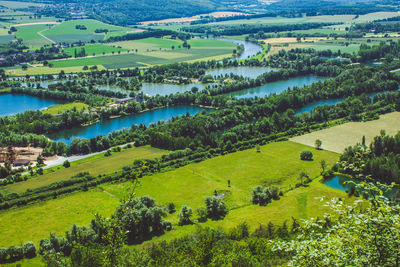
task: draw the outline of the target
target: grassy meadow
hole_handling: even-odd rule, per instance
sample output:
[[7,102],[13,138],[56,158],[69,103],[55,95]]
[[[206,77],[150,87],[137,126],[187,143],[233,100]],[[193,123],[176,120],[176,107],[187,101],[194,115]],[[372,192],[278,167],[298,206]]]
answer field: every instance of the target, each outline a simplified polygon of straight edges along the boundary
[[52,115],[60,114],[70,110],[75,109],[79,111],[88,109],[88,105],[80,102],[74,102],[72,103],[56,105],[53,106],[48,108],[42,112],[44,113]]
[[[250,200],[252,188],[257,185],[275,185],[286,191],[297,183],[300,171],[306,171],[311,178],[317,178],[321,170],[318,162],[324,158],[330,166],[338,159],[339,155],[328,151],[319,151],[303,145],[287,141],[265,145],[261,147],[261,152],[257,153],[255,149],[248,150],[225,155],[187,166],[171,171],[141,178],[135,191],[137,196],[148,195],[156,199],[159,204],[166,205],[172,201],[178,211],[184,203],[194,209],[204,205],[204,197],[212,195],[215,189],[228,195],[225,199],[230,211],[225,219],[217,222],[211,221],[199,225],[206,226],[219,226],[225,228],[230,228],[246,220],[253,229],[260,223],[281,223],[286,220],[290,220],[291,216],[298,218],[321,216],[327,209],[315,197],[321,196],[334,197],[345,197],[345,193],[328,187],[315,180],[307,187],[300,187],[288,192],[281,200],[272,203],[265,207],[256,206],[251,204]],[[51,232],[62,234],[74,223],[81,225],[88,225],[95,211],[108,216],[113,212],[119,201],[131,189],[131,182],[115,184],[105,184],[86,192],[78,192],[55,199],[7,211],[0,212],[0,220],[5,223],[0,225],[0,235],[5,238],[0,239],[0,246],[17,245],[30,240],[36,243]],[[155,240],[171,239],[192,232],[196,225],[180,227]],[[92,169],[101,169],[107,160],[115,166],[127,156],[125,156],[120,159],[104,158],[106,161],[88,161]],[[302,150],[311,150],[314,154],[314,161],[301,161],[299,155]],[[167,219],[175,224],[178,220],[176,213],[168,216]],[[59,176],[66,172],[70,172],[71,168],[56,172]],[[231,179],[231,187],[227,186],[227,179]],[[20,229],[30,229],[26,234]],[[79,171],[89,170],[89,166]],[[115,157],[123,154],[116,152]],[[130,159],[126,164],[134,160]],[[85,165],[79,164],[80,168]]]
[[305,135],[292,138],[291,141],[311,146],[314,146],[315,140],[320,139],[322,142],[322,148],[326,150],[342,153],[346,147],[351,146],[357,143],[361,143],[362,137],[365,136],[367,145],[371,142],[375,136],[380,135],[380,130],[385,130],[388,135],[396,135],[400,130],[400,112],[395,112],[383,115],[377,120],[365,122],[351,122],[329,128],[314,132]]
[[119,170],[124,166],[132,164],[134,160],[146,158],[147,159],[156,158],[161,156],[167,152],[167,151],[147,146],[134,148],[128,148],[124,149],[120,152],[114,153],[109,157],[105,157],[103,153],[77,161],[71,162],[71,167],[67,168],[60,166],[45,170],[44,175],[29,179],[23,182],[11,184],[3,187],[2,189],[9,192],[16,192],[20,193],[25,191],[30,188],[32,189],[48,185],[54,182],[68,179],[81,172],[88,172],[93,175],[112,173]]

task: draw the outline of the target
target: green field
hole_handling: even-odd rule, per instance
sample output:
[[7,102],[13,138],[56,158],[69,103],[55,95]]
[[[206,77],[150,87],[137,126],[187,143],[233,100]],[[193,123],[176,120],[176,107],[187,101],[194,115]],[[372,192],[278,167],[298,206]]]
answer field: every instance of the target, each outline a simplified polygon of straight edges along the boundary
[[52,24],[46,25],[38,24],[40,25],[33,25],[21,26],[17,27],[17,31],[15,34],[16,37],[23,40],[25,44],[31,47],[36,48],[40,47],[47,44],[51,44],[52,42],[40,35],[40,33],[50,28]]
[[54,115],[63,113],[69,110],[75,109],[79,111],[88,109],[88,105],[83,103],[77,102],[72,102],[74,103],[63,104],[57,105],[50,107],[43,111],[43,113]]
[[[121,35],[133,30],[132,29],[124,27],[107,24],[95,20],[87,19],[81,19],[79,20],[74,20],[66,21],[51,28],[43,32],[43,34],[52,40],[56,42],[63,42],[67,43],[79,41],[103,40],[105,39],[105,33],[95,33],[95,29],[106,29],[114,34]],[[84,30],[76,29],[76,25],[84,25],[87,29]]]
[[[139,40],[111,43],[108,49],[117,49],[120,47],[121,54],[109,55],[100,55],[93,57],[63,60],[57,60],[51,61],[55,68],[86,66],[100,65],[110,69],[118,68],[137,67],[171,63],[194,60],[213,57],[222,55],[226,57],[231,55],[233,50],[237,46],[230,42],[214,40],[194,39],[187,41],[191,45],[191,49],[187,49],[182,47],[183,42],[169,39],[153,38],[147,38]],[[99,45],[93,45],[93,51],[98,50],[105,49],[106,45]],[[75,50],[69,48],[69,53]],[[89,48],[91,45],[87,45]]]
[[145,147],[133,148],[128,148],[117,153],[113,153],[110,157],[105,157],[104,153],[80,160],[79,161],[71,162],[71,167],[65,168],[61,166],[53,168],[49,170],[45,170],[45,174],[36,178],[29,179],[26,181],[5,186],[2,189],[9,192],[23,192],[30,188],[32,189],[48,185],[54,182],[71,178],[73,176],[81,172],[88,172],[93,175],[111,173],[120,169],[124,166],[131,164],[137,159],[150,158],[156,158],[166,153],[166,151],[146,146]]
[[26,8],[30,6],[43,6],[44,4],[37,3],[33,2],[29,2],[9,1],[0,1],[0,5],[12,9],[17,9]]
[[79,52],[83,47],[85,50],[86,54],[90,56],[94,54],[96,55],[100,55],[103,53],[109,54],[113,52],[115,53],[128,51],[127,50],[127,49],[117,47],[109,46],[111,45],[95,44],[86,44],[85,46],[77,47],[72,47],[64,49],[63,48],[63,52],[67,53],[68,55],[74,57],[75,49]]
[[[214,222],[210,221],[200,225],[209,226],[218,226],[229,228],[241,222],[246,220],[252,228],[261,223],[275,222],[280,223],[293,217],[300,218],[320,215],[327,210],[315,197],[322,196],[332,197],[336,196],[345,197],[345,193],[325,186],[317,181],[312,182],[309,187],[301,187],[288,192],[282,199],[264,207],[255,206],[250,203],[251,189],[257,185],[273,185],[278,186],[285,190],[299,182],[297,178],[301,171],[305,171],[313,178],[318,176],[321,170],[318,162],[323,159],[327,161],[330,166],[338,159],[338,154],[326,151],[318,151],[307,146],[290,142],[280,142],[266,145],[261,147],[261,152],[257,153],[254,149],[238,152],[215,158],[199,163],[186,166],[172,171],[141,178],[140,185],[136,190],[137,196],[148,195],[155,198],[157,202],[164,205],[170,202],[175,203],[178,211],[183,203],[193,208],[202,207],[205,197],[213,194],[214,190],[227,190],[228,196],[223,200],[228,204],[230,211],[226,219],[222,221]],[[36,242],[43,237],[47,237],[50,231],[61,235],[74,223],[81,225],[86,225],[90,222],[93,213],[98,212],[108,216],[118,204],[118,199],[124,196],[131,186],[130,182],[118,184],[107,184],[87,192],[79,192],[56,199],[0,213],[0,235],[5,238],[0,239],[0,246],[17,245],[29,240]],[[179,227],[156,240],[173,238],[193,231],[196,226]],[[300,152],[307,149],[314,153],[314,161],[300,161],[299,156]],[[177,219],[176,213],[168,216],[167,220],[176,223]],[[100,164],[92,164],[92,168],[102,168]],[[232,187],[226,185],[230,178]],[[113,160],[112,164],[119,164],[117,160]],[[69,170],[59,171],[60,175]],[[23,229],[30,229],[30,231],[20,231]]]

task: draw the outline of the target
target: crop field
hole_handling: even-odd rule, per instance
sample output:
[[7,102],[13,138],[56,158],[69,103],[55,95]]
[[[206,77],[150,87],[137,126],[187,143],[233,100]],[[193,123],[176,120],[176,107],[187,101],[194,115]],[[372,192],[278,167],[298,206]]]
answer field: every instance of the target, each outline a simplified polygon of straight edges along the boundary
[[80,51],[83,47],[84,48],[87,55],[91,55],[95,54],[96,55],[100,55],[104,53],[109,54],[113,52],[117,53],[118,52],[124,52],[128,50],[126,49],[117,47],[109,46],[111,45],[97,44],[86,44],[85,46],[77,47],[72,47],[64,49],[63,48],[63,52],[67,53],[68,55],[73,57],[76,49],[76,51]]
[[400,131],[400,112],[388,113],[390,114],[381,115],[379,120],[364,122],[351,122],[329,128],[323,130],[310,133],[305,135],[292,138],[291,141],[311,146],[314,146],[315,140],[320,139],[322,142],[322,148],[326,150],[342,153],[346,147],[351,146],[357,143],[361,143],[362,137],[366,136],[366,143],[368,144],[372,141],[374,137],[380,134],[380,130],[385,130],[388,135],[393,135]]
[[43,113],[54,115],[66,112],[66,111],[71,110],[75,108],[77,111],[86,110],[88,109],[88,105],[80,102],[72,102],[74,103],[63,104],[57,105],[50,107],[43,111]]
[[[187,42],[191,45],[191,49],[182,48],[182,42],[176,40],[156,38],[147,38],[142,40],[111,43],[108,49],[115,50],[120,49],[121,54],[109,55],[102,56],[96,53],[97,57],[89,57],[76,59],[58,60],[51,61],[55,68],[101,65],[108,69],[118,68],[137,67],[170,63],[182,61],[189,61],[223,55],[225,57],[230,56],[233,50],[236,46],[232,43],[223,41],[199,39],[192,39]],[[99,45],[93,45],[93,51],[97,51],[105,50],[106,45]],[[74,48],[69,48],[71,54]],[[90,44],[85,47],[90,47]]]
[[10,1],[0,1],[0,5],[12,9],[17,9],[26,8],[32,6],[43,6],[44,4],[37,3],[33,2],[28,2]]
[[[148,195],[155,198],[163,206],[173,201],[178,211],[183,203],[194,209],[203,205],[205,197],[213,194],[214,190],[225,192],[227,196],[224,200],[231,209],[225,221],[209,222],[199,225],[208,226],[218,226],[229,228],[245,220],[254,228],[260,223],[266,224],[270,221],[281,223],[285,220],[290,220],[291,216],[298,218],[303,218],[311,216],[320,216],[327,209],[315,197],[321,196],[332,197],[345,197],[345,193],[328,187],[320,183],[318,179],[312,182],[309,187],[301,187],[288,192],[281,200],[272,203],[264,208],[250,204],[251,190],[255,185],[273,185],[287,189],[299,182],[297,178],[301,171],[306,171],[312,179],[317,177],[321,171],[319,161],[323,159],[331,166],[338,158],[338,154],[327,151],[318,151],[310,147],[288,141],[273,143],[260,147],[262,152],[258,153],[253,149],[234,153],[193,164],[172,171],[141,178],[140,185],[136,189],[137,196]],[[131,186],[130,182],[118,184],[107,184],[87,192],[79,192],[56,199],[0,213],[0,220],[5,223],[0,225],[0,235],[5,237],[0,240],[0,246],[23,243],[29,239],[37,243],[42,237],[47,237],[50,231],[61,235],[74,223],[81,225],[88,225],[94,212],[99,212],[105,215],[111,214],[117,205],[120,198],[124,196]],[[182,227],[177,227],[177,231],[173,231],[158,239],[172,238],[194,230],[195,225]],[[302,150],[311,150],[314,154],[314,161],[300,161],[299,155]],[[167,217],[168,221],[177,222],[176,213]],[[227,186],[227,179],[231,179],[231,187]],[[22,233],[21,229],[31,229],[27,233]],[[93,164],[93,168],[102,166],[99,164]],[[59,171],[59,176],[64,172],[70,169]],[[119,162],[114,160],[114,164]]]
[[[82,19],[80,20],[74,20],[66,21],[54,27],[43,32],[44,35],[50,39],[56,42],[63,42],[67,43],[80,41],[103,40],[105,39],[105,33],[95,33],[95,29],[106,29],[110,32],[124,34],[132,29],[103,23],[95,20],[87,19]],[[75,29],[79,25],[84,25],[87,29]]]
[[[7,75],[14,76],[23,76],[27,74],[30,75],[37,75],[54,74],[58,74],[62,70],[66,73],[87,72],[91,71],[89,70],[84,71],[81,66],[77,67],[73,67],[53,68],[41,66],[39,67],[30,67],[26,70],[24,70],[19,66],[15,66],[17,67],[6,69],[5,68]],[[98,70],[106,69],[101,65],[98,65]]]
[[45,174],[36,178],[29,179],[23,182],[13,184],[3,187],[4,190],[11,192],[23,192],[29,188],[36,188],[50,184],[57,181],[68,179],[81,172],[88,172],[93,175],[111,173],[120,169],[124,166],[131,164],[137,159],[150,159],[159,157],[167,152],[167,151],[145,146],[146,147],[130,148],[125,149],[120,152],[114,153],[110,157],[105,157],[104,153],[88,158],[73,162],[71,162],[71,167],[65,168],[61,166],[47,170]]
[[47,30],[53,25],[51,24],[46,25],[42,24],[36,24],[38,25],[33,25],[21,26],[17,27],[17,32],[15,33],[16,37],[21,39],[25,42],[24,43],[31,47],[40,47],[47,44],[51,44],[52,42],[40,35],[41,32]]

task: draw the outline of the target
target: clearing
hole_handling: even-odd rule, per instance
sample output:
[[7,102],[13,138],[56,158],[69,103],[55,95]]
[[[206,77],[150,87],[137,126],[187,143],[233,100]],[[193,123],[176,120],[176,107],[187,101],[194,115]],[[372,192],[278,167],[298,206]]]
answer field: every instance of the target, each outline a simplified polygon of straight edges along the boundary
[[374,137],[380,134],[380,130],[385,130],[388,135],[395,135],[400,129],[400,112],[395,112],[383,115],[377,120],[365,122],[351,122],[314,132],[301,136],[291,138],[291,141],[303,144],[310,146],[314,146],[315,140],[320,139],[322,142],[322,149],[340,153],[344,152],[344,149],[357,143],[361,143],[362,137],[366,136],[366,143],[368,144],[372,141]]
[[[137,196],[148,195],[156,199],[158,203],[165,205],[173,201],[178,212],[184,203],[194,209],[204,205],[204,197],[212,195],[215,189],[228,195],[224,200],[231,210],[225,220],[215,222],[211,221],[198,225],[207,226],[220,226],[224,228],[230,228],[246,220],[253,229],[260,223],[266,224],[270,221],[277,223],[281,223],[287,219],[289,223],[292,216],[299,218],[320,216],[328,209],[314,198],[319,196],[334,197],[345,197],[346,193],[328,187],[315,180],[307,187],[297,188],[289,192],[280,200],[263,207],[252,205],[250,201],[252,188],[257,185],[273,185],[288,189],[298,183],[298,176],[301,171],[306,171],[312,179],[317,177],[321,171],[319,162],[324,158],[330,166],[339,159],[339,155],[328,151],[318,151],[310,147],[288,141],[268,144],[261,147],[261,152],[257,153],[255,149],[238,152],[214,158],[195,164],[191,164],[176,170],[140,178],[140,185],[136,190]],[[79,225],[88,225],[94,213],[99,212],[105,215],[111,214],[119,203],[118,199],[125,196],[132,184],[128,183],[106,184],[86,192],[78,192],[55,199],[7,211],[0,212],[0,236],[1,234],[0,246],[18,245],[29,240],[33,241],[37,244],[40,239],[48,236],[51,231],[61,235],[75,223]],[[191,225],[182,227],[176,227],[177,231],[172,231],[156,239],[161,240],[180,236],[192,232],[196,226]],[[302,150],[311,150],[314,154],[314,161],[301,161],[299,155]],[[167,220],[176,223],[178,219],[176,213],[168,216]],[[120,164],[118,159],[107,158],[109,164]],[[102,168],[101,164],[94,164],[91,160],[92,168]],[[70,169],[57,172],[61,176]],[[227,186],[227,179],[231,179],[231,187]],[[27,233],[21,229],[31,229]],[[127,163],[134,161],[130,158]]]

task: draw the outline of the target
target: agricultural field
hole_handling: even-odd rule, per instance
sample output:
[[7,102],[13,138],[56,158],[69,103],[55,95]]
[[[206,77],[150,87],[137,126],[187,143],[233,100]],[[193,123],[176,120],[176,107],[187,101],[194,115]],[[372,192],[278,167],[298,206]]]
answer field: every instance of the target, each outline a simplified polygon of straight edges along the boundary
[[63,104],[57,105],[50,107],[43,111],[43,113],[49,114],[52,115],[60,114],[70,110],[75,109],[79,111],[88,109],[88,105],[80,102],[72,102],[74,103]]
[[[95,33],[95,29],[105,29],[111,32],[115,35],[123,35],[129,32],[133,31],[133,29],[124,27],[107,24],[95,20],[87,19],[82,19],[80,20],[74,20],[66,21],[51,28],[43,32],[46,37],[52,40],[57,43],[69,43],[73,42],[82,41],[87,42],[93,40],[97,41],[100,40],[104,40],[106,35],[103,33]],[[87,27],[85,29],[79,29],[75,28],[79,25]]]
[[29,188],[33,189],[39,187],[48,185],[54,182],[68,179],[81,172],[88,172],[93,175],[112,173],[118,170],[122,169],[122,167],[130,164],[137,159],[150,159],[159,157],[168,152],[167,151],[146,146],[145,147],[133,148],[126,148],[120,152],[114,153],[110,157],[105,157],[103,153],[77,161],[71,162],[71,167],[65,168],[61,166],[52,168],[48,170],[45,170],[45,174],[36,178],[29,179],[23,182],[11,184],[2,188],[9,192],[23,192]]
[[[190,50],[182,47],[183,42],[176,40],[156,38],[147,38],[142,40],[111,43],[109,45],[116,47],[109,47],[116,50],[120,48],[121,54],[110,55],[90,57],[75,59],[58,60],[50,61],[55,69],[57,68],[100,65],[110,69],[118,68],[137,67],[171,63],[201,59],[219,56],[227,57],[232,55],[232,52],[236,45],[232,43],[223,41],[199,39],[188,40],[188,44],[192,46]],[[104,48],[105,45],[95,45],[99,50]]]
[[74,57],[75,53],[75,51],[79,52],[83,48],[85,49],[86,55],[90,56],[95,55],[107,54],[129,51],[126,49],[117,47],[109,45],[99,44],[86,44],[85,46],[75,47],[71,47],[63,49],[62,52],[64,52],[69,55],[69,56]]
[[380,135],[380,130],[385,130],[388,135],[396,135],[400,130],[400,112],[388,113],[390,114],[381,115],[379,120],[377,120],[366,122],[351,122],[314,132],[305,135],[292,138],[291,141],[311,146],[314,146],[315,140],[320,139],[322,142],[322,149],[328,150],[333,152],[342,153],[346,147],[351,146],[357,143],[361,143],[362,137],[365,136],[367,145],[371,142],[375,136]]
[[[288,192],[281,200],[272,203],[265,207],[254,206],[250,202],[251,190],[255,185],[274,185],[280,187],[285,191],[291,188],[299,182],[298,178],[300,171],[306,171],[311,178],[317,178],[321,171],[319,161],[325,159],[330,167],[338,159],[339,155],[328,151],[318,151],[310,147],[287,141],[265,145],[261,147],[261,152],[257,153],[254,149],[229,154],[198,163],[189,165],[176,170],[141,178],[139,185],[136,189],[137,196],[149,195],[163,205],[173,202],[178,210],[183,203],[195,209],[204,205],[204,200],[206,196],[212,195],[215,189],[220,192],[224,192],[227,196],[224,200],[230,208],[230,212],[224,220],[216,222],[211,221],[200,225],[205,226],[220,226],[224,228],[230,228],[246,220],[253,229],[260,223],[281,223],[285,220],[290,220],[291,216],[298,218],[322,215],[327,209],[315,197],[321,196],[332,197],[345,197],[345,193],[328,187],[320,183],[318,178],[307,187],[301,187]],[[0,225],[0,235],[6,237],[0,241],[0,246],[7,246],[11,244],[18,244],[31,239],[36,243],[51,232],[62,234],[74,223],[81,225],[87,225],[96,211],[106,215],[110,215],[118,204],[118,200],[125,196],[131,186],[130,182],[117,184],[107,184],[86,192],[80,192],[29,206],[0,213],[0,220],[8,223]],[[172,238],[185,234],[194,230],[196,226],[179,227],[158,239]],[[314,161],[301,161],[299,155],[302,150],[311,150],[314,154]],[[176,213],[167,217],[168,221],[177,222]],[[66,171],[70,173],[70,169],[59,171],[57,175],[70,176],[62,174]],[[101,168],[101,164],[94,164],[89,161],[93,168]],[[32,229],[27,233],[22,233],[21,229]],[[231,179],[231,187],[227,186],[227,179]],[[119,164],[119,160],[112,160],[113,164]]]
[[18,9],[27,8],[31,6],[43,6],[44,4],[32,2],[26,1],[27,2],[17,1],[0,1],[0,6],[2,6],[6,7],[10,9]]
[[34,25],[18,26],[15,35],[17,38],[22,39],[24,43],[30,47],[34,48],[38,48],[45,45],[54,43],[52,41],[46,38],[45,37],[42,33],[42,32],[47,30],[53,26],[55,24],[36,24]]

